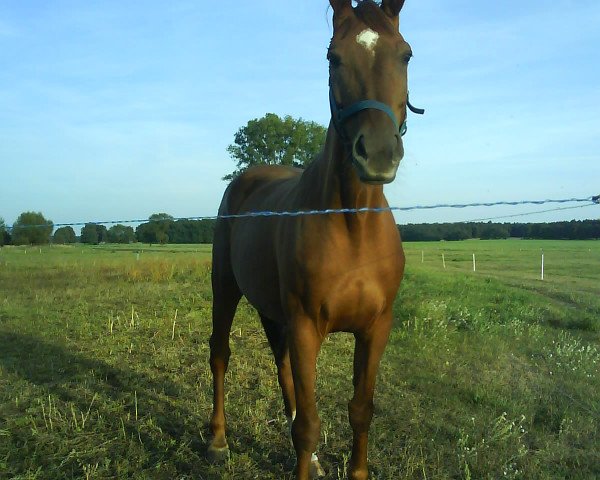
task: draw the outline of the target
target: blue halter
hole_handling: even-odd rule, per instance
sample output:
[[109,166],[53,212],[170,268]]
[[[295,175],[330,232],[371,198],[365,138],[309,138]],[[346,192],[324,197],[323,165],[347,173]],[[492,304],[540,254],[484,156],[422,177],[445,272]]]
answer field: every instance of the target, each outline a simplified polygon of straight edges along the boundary
[[[380,110],[386,114],[392,121],[396,130],[398,130],[403,137],[407,130],[407,124],[406,119],[400,126],[391,107],[384,103],[373,100],[364,100],[356,102],[345,108],[341,109],[338,106],[331,88],[330,87],[329,94],[330,106],[334,125],[340,136],[344,137],[342,127],[343,122],[348,118],[363,110],[370,109]],[[407,94],[407,106],[413,113],[420,114],[424,114],[424,109],[417,108],[411,105]]]

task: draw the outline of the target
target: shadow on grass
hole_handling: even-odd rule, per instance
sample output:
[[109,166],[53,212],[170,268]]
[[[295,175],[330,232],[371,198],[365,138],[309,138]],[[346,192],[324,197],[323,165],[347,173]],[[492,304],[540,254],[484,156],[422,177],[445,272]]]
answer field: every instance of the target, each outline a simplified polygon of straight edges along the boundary
[[[25,396],[28,403],[17,408],[6,399],[0,405],[0,417],[6,417],[13,450],[7,466],[13,475],[23,474],[28,466],[42,465],[49,478],[81,478],[81,465],[99,463],[109,457],[112,462],[103,473],[125,478],[182,478],[189,476],[211,479],[223,478],[221,471],[227,467],[210,465],[205,458],[209,409],[200,416],[192,411],[195,400],[167,375],[160,373],[152,377],[125,366],[116,366],[71,350],[61,344],[53,344],[29,334],[0,331],[0,365],[5,373],[33,386]],[[248,456],[258,469],[266,472],[289,468],[289,464],[274,466],[273,460],[281,461],[284,457],[274,453],[265,442],[240,431],[235,453]],[[50,395],[54,400],[54,412],[59,411],[53,427],[44,433],[47,446],[32,437],[30,422],[10,422],[9,418],[32,416],[31,422],[42,426],[52,414],[52,406],[47,403]],[[83,418],[86,412],[96,419],[83,431],[70,416]],[[82,453],[78,459],[73,456],[74,444]],[[238,432],[229,431],[230,438],[238,437]],[[40,407],[46,401],[46,410]]]

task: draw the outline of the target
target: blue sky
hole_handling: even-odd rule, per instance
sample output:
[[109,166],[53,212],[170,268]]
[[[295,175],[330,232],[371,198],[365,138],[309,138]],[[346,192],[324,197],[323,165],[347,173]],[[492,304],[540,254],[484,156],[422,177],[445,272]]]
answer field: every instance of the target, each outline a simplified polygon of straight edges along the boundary
[[[326,48],[331,36],[331,13],[325,0],[232,2],[186,1],[3,1],[0,5],[0,215],[9,225],[25,210],[39,211],[56,223],[145,218],[160,211],[177,217],[215,215],[225,185],[221,177],[235,168],[226,150],[238,128],[268,112],[299,117],[328,125]],[[409,72],[412,103],[427,110],[425,117],[411,115],[405,143],[406,154],[395,182],[385,187],[391,206],[531,199],[585,197],[600,193],[600,27],[600,1],[590,0],[479,2],[473,1],[407,0],[401,19],[401,30],[415,52]],[[397,222],[461,221],[542,210],[547,208],[531,206],[459,210],[438,210],[396,214]],[[546,221],[600,217],[600,206],[520,217],[506,221]]]

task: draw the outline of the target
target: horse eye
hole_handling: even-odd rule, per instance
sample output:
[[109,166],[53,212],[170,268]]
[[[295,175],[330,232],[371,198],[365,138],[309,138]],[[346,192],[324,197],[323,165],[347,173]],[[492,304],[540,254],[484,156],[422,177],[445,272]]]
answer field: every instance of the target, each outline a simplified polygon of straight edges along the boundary
[[403,58],[404,63],[407,64],[409,63],[413,55],[412,53],[407,53],[409,54],[405,54]]

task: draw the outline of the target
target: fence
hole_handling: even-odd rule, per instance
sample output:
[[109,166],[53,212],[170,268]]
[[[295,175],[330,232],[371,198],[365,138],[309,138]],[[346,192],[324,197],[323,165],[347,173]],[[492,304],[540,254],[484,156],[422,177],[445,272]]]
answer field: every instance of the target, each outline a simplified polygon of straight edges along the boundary
[[[517,214],[496,218],[504,218],[522,216],[561,210],[580,208],[600,204],[600,195],[579,198],[534,200],[506,201],[484,202],[460,204],[445,204],[419,205],[403,207],[372,207],[314,210],[292,211],[264,211],[246,212],[238,214],[211,215],[207,216],[178,217],[170,219],[174,221],[183,220],[209,220],[266,217],[293,217],[317,215],[348,214],[357,214],[371,212],[376,213],[401,211],[429,210],[446,208],[455,209],[463,209],[473,207],[513,206],[576,203],[583,203],[583,205],[556,208],[542,211]],[[110,225],[120,224],[143,223],[151,221],[161,222],[165,220],[133,219],[120,220],[96,221],[61,223],[52,223],[52,227],[83,226],[87,224]],[[51,224],[40,224],[38,225],[21,225],[6,227],[9,231],[15,228],[47,227]],[[472,220],[471,222],[493,219]]]

